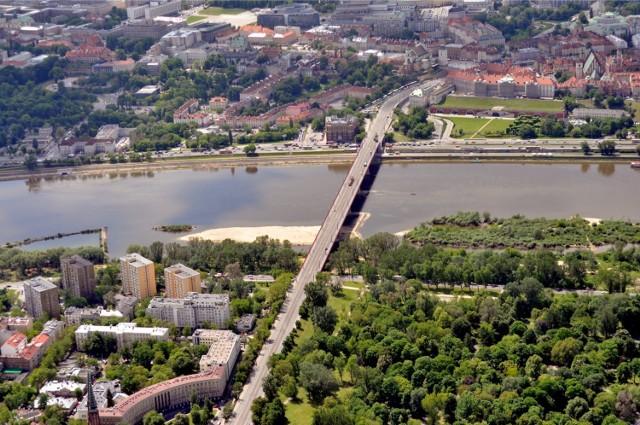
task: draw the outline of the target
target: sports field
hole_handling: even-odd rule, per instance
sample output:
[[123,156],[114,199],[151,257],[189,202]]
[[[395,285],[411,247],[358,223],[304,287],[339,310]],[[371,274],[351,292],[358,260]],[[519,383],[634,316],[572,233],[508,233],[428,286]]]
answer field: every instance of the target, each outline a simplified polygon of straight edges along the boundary
[[508,110],[509,109],[528,111],[562,111],[564,107],[563,102],[559,101],[531,99],[511,99],[489,98],[477,97],[455,96],[447,96],[446,101],[439,106],[450,108],[473,108],[490,109],[494,107],[503,107]]
[[485,137],[485,135],[500,132],[504,133],[509,125],[513,122],[512,120],[502,119],[474,118],[470,117],[446,117],[446,119],[454,123],[454,128],[451,134],[454,137],[458,137],[458,132],[460,128],[465,133],[460,137],[464,139],[471,138]]

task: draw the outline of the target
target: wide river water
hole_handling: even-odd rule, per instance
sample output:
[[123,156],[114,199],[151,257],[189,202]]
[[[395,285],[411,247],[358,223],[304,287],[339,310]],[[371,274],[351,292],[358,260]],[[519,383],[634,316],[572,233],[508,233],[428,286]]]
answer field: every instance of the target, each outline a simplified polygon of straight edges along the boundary
[[[181,170],[106,174],[98,176],[76,176],[46,180],[0,182],[0,243],[106,226],[109,228],[109,248],[112,256],[122,255],[130,244],[148,244],[156,240],[167,242],[177,239],[175,235],[153,231],[152,227],[164,224],[194,224],[200,230],[223,227],[313,225],[321,223],[348,169],[347,165],[306,165],[224,168],[213,170]],[[372,214],[360,231],[365,237],[381,231],[397,233],[436,216],[469,210],[488,211],[496,218],[520,213],[530,216],[563,217],[579,214],[585,217],[616,218],[640,221],[640,172],[624,164],[557,164],[549,165],[486,163],[443,164],[385,163],[381,167],[363,210]],[[43,249],[55,246],[98,245],[98,235],[82,235],[32,244],[25,249]]]

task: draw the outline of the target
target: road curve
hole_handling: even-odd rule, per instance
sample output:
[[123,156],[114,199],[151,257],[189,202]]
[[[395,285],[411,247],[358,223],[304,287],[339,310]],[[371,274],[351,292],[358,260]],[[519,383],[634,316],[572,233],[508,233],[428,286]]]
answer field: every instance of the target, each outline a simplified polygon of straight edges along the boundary
[[293,283],[292,289],[287,296],[281,311],[273,326],[270,338],[261,350],[249,379],[236,403],[233,416],[226,422],[241,425],[251,425],[251,406],[254,399],[263,395],[262,382],[268,371],[267,361],[272,355],[281,351],[284,338],[292,331],[299,317],[298,312],[304,298],[304,286],[315,279],[316,274],[321,271],[336,240],[354,199],[381,142],[386,129],[390,126],[394,108],[405,99],[414,87],[410,85],[387,98],[381,105],[378,113],[371,123],[367,136],[363,141],[348,173],[326,216],[322,225],[299,273]]

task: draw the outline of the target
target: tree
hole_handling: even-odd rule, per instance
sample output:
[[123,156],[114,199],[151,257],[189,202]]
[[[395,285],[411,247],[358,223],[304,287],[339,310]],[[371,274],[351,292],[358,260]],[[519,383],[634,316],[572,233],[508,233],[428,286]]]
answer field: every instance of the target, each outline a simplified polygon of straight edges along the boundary
[[312,425],[354,425],[354,418],[346,408],[342,405],[338,405],[333,407],[320,407],[319,409],[315,410],[313,414]]
[[581,149],[584,155],[590,155],[590,154],[592,150],[588,142],[587,141],[583,141],[581,144]]
[[31,154],[26,158],[24,163],[28,170],[33,170],[37,168],[38,164],[36,156],[32,154]]
[[636,152],[639,157],[640,155],[640,144],[636,146]]
[[255,155],[257,149],[255,144],[251,143],[247,145],[246,145],[243,150],[244,152],[247,156],[251,156]]
[[189,416],[185,414],[181,413],[180,413],[176,415],[171,423],[173,424],[171,425],[190,425],[190,423]]
[[278,396],[278,390],[280,386],[277,378],[272,373],[268,373],[265,377],[263,381],[263,390],[266,397],[268,401],[272,401],[274,399]]
[[304,290],[306,297],[305,302],[308,302],[313,308],[318,307],[322,307],[326,305],[328,300],[328,292],[326,286],[323,282],[319,281],[314,281],[309,283],[305,286]]
[[164,417],[159,413],[154,410],[152,410],[145,414],[143,418],[143,425],[164,425],[165,423]]
[[616,150],[616,145],[615,141],[607,139],[602,141],[598,143],[598,148],[601,154],[602,155],[607,156],[611,156],[615,154]]
[[335,327],[338,321],[338,316],[334,309],[330,306],[326,306],[322,307],[314,308],[312,315],[312,322],[314,326],[326,333],[332,334]]
[[111,388],[108,388],[106,393],[106,397],[107,407],[112,407],[114,406],[114,402],[113,395],[110,389]]
[[320,364],[306,362],[300,363],[300,385],[306,390],[310,400],[314,403],[318,404],[322,402],[324,398],[336,392],[340,386],[329,369]]
[[571,337],[558,341],[553,347],[551,351],[551,360],[557,364],[564,366],[570,366],[575,356],[581,352],[582,348],[582,343],[578,340],[572,337]]

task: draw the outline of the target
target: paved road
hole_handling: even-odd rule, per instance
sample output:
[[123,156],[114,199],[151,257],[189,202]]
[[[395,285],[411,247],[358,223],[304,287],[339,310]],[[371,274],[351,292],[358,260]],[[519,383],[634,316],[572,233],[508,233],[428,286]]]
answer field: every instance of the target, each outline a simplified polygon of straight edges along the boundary
[[406,99],[413,87],[408,87],[390,96],[383,102],[375,119],[371,122],[367,136],[363,141],[356,157],[327,215],[298,275],[278,317],[273,327],[270,338],[263,348],[259,355],[249,380],[236,404],[233,417],[227,423],[246,425],[251,424],[251,405],[254,399],[262,395],[262,382],[268,372],[267,361],[272,355],[281,351],[283,340],[294,328],[300,306],[304,298],[304,285],[314,280],[316,275],[323,267],[348,213],[354,199],[381,142],[385,131],[391,123],[392,113],[397,104]]

